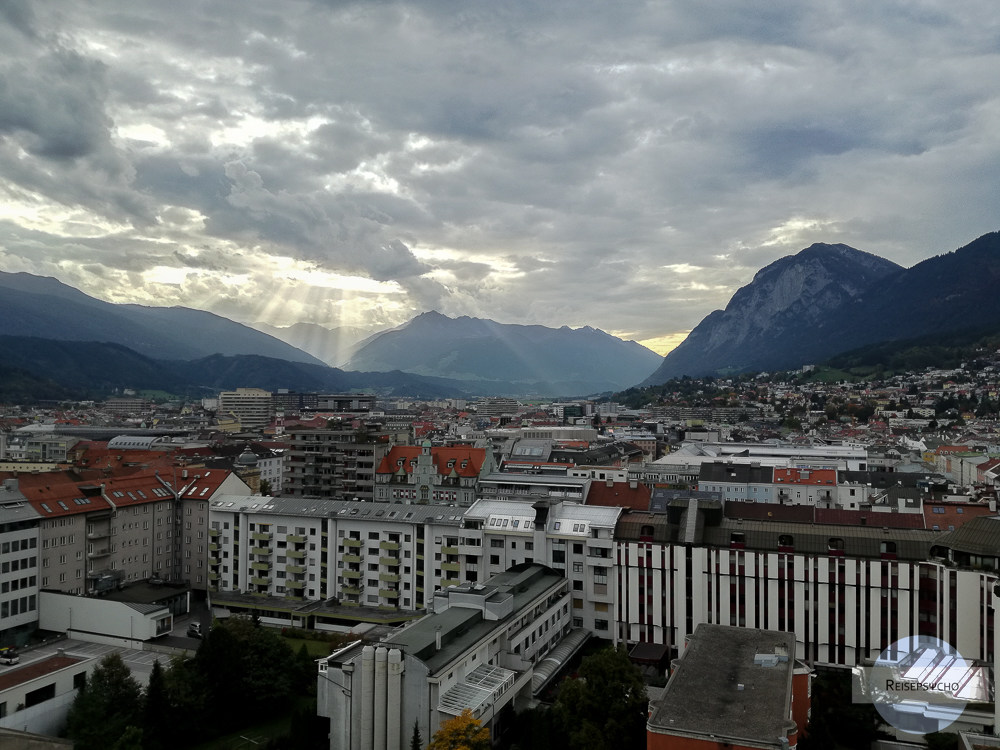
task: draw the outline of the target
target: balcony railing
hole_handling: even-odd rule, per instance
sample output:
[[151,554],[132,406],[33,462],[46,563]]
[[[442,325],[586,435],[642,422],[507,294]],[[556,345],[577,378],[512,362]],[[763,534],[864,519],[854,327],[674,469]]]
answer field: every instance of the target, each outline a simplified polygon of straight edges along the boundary
[[400,545],[398,542],[386,541],[381,541],[379,545],[380,549],[388,551],[397,551],[400,549]]
[[398,567],[400,564],[400,559],[395,557],[380,557],[378,562],[382,565],[393,567]]
[[361,548],[363,544],[362,540],[347,537],[341,540],[345,548]]

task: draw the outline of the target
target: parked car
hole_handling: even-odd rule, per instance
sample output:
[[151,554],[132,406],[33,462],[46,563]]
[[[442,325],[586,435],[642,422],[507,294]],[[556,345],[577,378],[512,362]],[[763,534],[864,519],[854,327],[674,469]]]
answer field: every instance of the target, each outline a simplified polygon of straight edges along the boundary
[[0,650],[0,664],[11,665],[19,663],[19,656],[16,649],[13,647],[2,647]]
[[201,639],[202,635],[200,623],[195,623],[188,624],[187,633],[188,638],[189,637]]

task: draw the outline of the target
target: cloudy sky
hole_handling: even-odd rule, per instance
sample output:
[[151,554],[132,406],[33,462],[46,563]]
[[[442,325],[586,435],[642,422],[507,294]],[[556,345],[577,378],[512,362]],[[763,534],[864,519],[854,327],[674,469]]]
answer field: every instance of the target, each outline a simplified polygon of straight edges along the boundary
[[1000,18],[994,0],[824,0],[737,0],[641,2],[432,0],[418,2],[257,0],[0,2],[0,270],[50,275],[107,301],[198,307],[242,321],[387,327],[430,309],[515,323],[598,327],[665,351],[766,264],[818,241],[843,242],[908,266],[1000,228]]

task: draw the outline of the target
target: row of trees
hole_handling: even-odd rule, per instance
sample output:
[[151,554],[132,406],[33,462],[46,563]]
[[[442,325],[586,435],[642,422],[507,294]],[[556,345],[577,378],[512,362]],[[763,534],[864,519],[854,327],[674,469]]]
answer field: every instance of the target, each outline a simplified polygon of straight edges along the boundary
[[[188,747],[250,724],[290,714],[293,697],[315,693],[315,667],[304,646],[296,655],[276,632],[260,626],[253,618],[234,617],[212,627],[193,658],[173,658],[166,669],[155,661],[145,690],[141,688],[117,653],[104,657],[78,695],[69,713],[66,732],[80,750],[158,750],[176,747]],[[272,748],[321,748],[326,746],[326,730],[312,706],[293,714],[291,737],[270,743]]]

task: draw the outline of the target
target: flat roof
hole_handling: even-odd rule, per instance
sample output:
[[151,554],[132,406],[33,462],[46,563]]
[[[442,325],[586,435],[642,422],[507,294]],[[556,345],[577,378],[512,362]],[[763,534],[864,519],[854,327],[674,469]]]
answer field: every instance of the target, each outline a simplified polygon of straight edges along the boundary
[[[457,593],[478,593],[491,602],[497,594],[514,596],[513,612],[501,620],[486,620],[481,607],[452,604],[443,611],[430,614],[405,627],[385,641],[385,645],[397,645],[423,661],[432,673],[436,673],[480,640],[493,632],[505,629],[522,614],[527,605],[547,591],[565,583],[566,579],[549,568],[536,563],[522,564],[490,578],[482,588],[474,589],[472,583],[452,588]],[[443,648],[436,650],[436,639],[440,631]]]
[[[795,648],[794,633],[718,625],[700,624],[694,632],[649,721],[650,729],[668,734],[693,735],[717,738],[719,742],[738,740],[774,744],[787,735],[794,723],[790,717],[791,690]],[[755,658],[759,654],[769,656],[770,660]]]
[[8,669],[0,673],[0,692],[7,690],[30,681],[56,672],[79,663],[83,663],[87,659],[65,655],[56,655],[44,659]]

